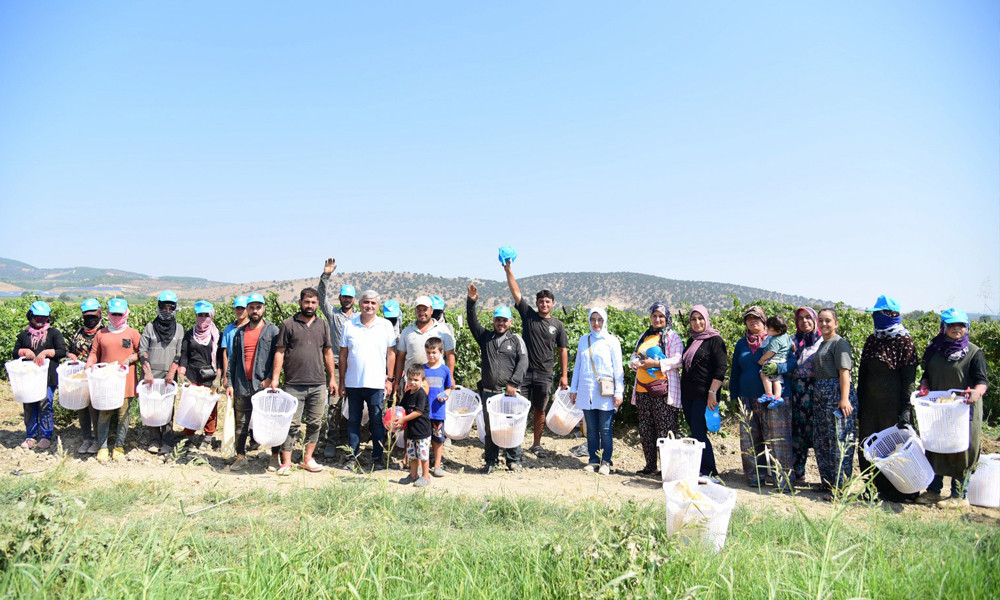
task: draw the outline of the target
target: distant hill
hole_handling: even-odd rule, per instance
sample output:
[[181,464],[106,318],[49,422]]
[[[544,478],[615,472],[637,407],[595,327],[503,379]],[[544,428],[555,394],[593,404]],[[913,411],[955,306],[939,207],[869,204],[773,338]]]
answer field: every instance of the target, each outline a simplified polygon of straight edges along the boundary
[[[556,297],[556,306],[609,305],[625,309],[643,310],[655,301],[662,301],[673,307],[689,304],[703,304],[710,309],[724,309],[732,306],[731,294],[744,303],[754,300],[764,299],[793,304],[821,304],[820,300],[755,288],[715,282],[677,280],[630,272],[602,273],[587,272],[583,273],[555,273],[519,278],[522,294],[533,303],[535,293],[542,288],[550,289]],[[74,297],[94,295],[105,296],[120,294],[132,297],[151,297],[167,286],[187,301],[202,298],[214,301],[224,301],[247,292],[277,292],[283,301],[295,301],[301,288],[317,285],[319,277],[251,282],[238,284],[215,282],[200,278],[177,276],[154,277],[120,270],[79,267],[63,269],[39,269],[21,262],[0,258],[0,290],[15,292],[19,289],[41,290],[55,294],[65,293]],[[442,296],[450,308],[463,306],[469,282],[477,284],[483,307],[511,303],[511,298],[504,281],[463,278],[449,278],[420,273],[372,272],[334,273],[331,281],[336,290],[345,282],[354,285],[358,290],[375,289],[385,299],[392,298],[409,305],[421,294]]]

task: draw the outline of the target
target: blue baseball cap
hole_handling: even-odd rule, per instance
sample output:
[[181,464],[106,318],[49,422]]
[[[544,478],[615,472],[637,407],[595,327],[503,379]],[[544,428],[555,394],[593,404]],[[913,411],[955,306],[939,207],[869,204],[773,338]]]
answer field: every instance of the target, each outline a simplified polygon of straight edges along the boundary
[[257,303],[266,304],[264,297],[259,293],[251,293],[247,299],[247,305],[251,303]]
[[344,296],[352,297],[356,297],[356,291],[354,286],[345,284],[341,286],[340,290],[339,295]]
[[232,304],[233,308],[246,308],[248,301],[248,297],[244,295],[243,296],[239,296],[234,299]]
[[942,324],[964,323],[968,325],[970,321],[967,313],[957,308],[952,307],[946,310],[941,313],[941,320]]
[[512,314],[509,308],[502,305],[495,309],[493,316],[495,318],[502,318],[510,320],[512,318]]
[[164,290],[158,297],[158,302],[168,302],[176,304],[178,303],[178,299],[177,295],[173,292],[168,290]]
[[501,265],[504,265],[508,262],[512,262],[518,257],[517,251],[513,247],[509,246],[501,246],[499,249],[499,255],[498,257]]
[[120,298],[113,298],[108,301],[108,312],[115,314],[125,314],[128,310],[128,305],[127,300]]
[[431,296],[431,308],[434,310],[445,310],[445,302],[441,297],[437,296]]
[[81,313],[86,312],[97,310],[100,310],[101,306],[98,300],[90,298],[83,301],[80,306]]
[[42,301],[35,301],[30,305],[29,312],[35,316],[50,316],[51,312],[51,308],[46,302]]
[[875,303],[874,307],[866,309],[866,312],[872,312],[887,311],[900,312],[900,305],[894,298],[884,295],[880,295]]
[[212,303],[204,300],[198,300],[194,305],[194,310],[195,314],[210,313],[214,312],[214,307]]
[[386,318],[395,318],[400,316],[400,306],[398,302],[394,300],[386,300],[382,306],[383,316]]

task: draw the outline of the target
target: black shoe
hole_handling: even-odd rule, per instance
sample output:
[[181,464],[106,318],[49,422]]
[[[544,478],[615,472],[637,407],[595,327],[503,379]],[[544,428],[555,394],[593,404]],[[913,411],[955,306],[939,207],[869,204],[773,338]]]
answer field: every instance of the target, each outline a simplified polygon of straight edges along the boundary
[[204,452],[210,451],[212,450],[214,438],[210,436],[205,436],[201,441],[198,446],[197,450]]
[[336,447],[331,444],[327,444],[324,449],[324,453],[323,454],[324,458],[329,459],[334,459],[336,451]]
[[642,469],[636,472],[637,475],[643,476],[647,476],[657,473],[657,468],[647,466]]
[[489,475],[493,473],[496,468],[496,465],[486,465],[485,467],[481,469],[481,473],[485,475]]
[[372,472],[381,471],[386,470],[386,466],[383,461],[379,461],[374,463],[372,468]]

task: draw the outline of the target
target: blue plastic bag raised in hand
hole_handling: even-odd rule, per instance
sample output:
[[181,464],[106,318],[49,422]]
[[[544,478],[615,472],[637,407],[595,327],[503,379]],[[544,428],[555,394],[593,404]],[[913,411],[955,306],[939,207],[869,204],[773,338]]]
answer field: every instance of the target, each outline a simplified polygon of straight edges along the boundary
[[707,407],[705,412],[705,416],[708,432],[718,432],[721,427],[721,415],[718,406],[714,410]]
[[498,258],[501,265],[506,265],[507,263],[511,263],[518,257],[517,251],[513,247],[509,246],[501,246],[499,249],[499,254]]
[[[647,350],[645,354],[647,358],[658,360],[662,360],[666,358],[665,354],[659,346],[654,346]],[[658,367],[646,368],[647,373],[651,376],[655,376],[660,370]]]

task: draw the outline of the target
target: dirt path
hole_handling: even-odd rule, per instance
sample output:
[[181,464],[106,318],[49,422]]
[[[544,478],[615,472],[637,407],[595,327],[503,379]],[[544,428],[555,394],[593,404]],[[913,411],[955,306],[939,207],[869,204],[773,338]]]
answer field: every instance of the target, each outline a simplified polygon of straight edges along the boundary
[[[377,478],[388,482],[387,490],[402,493],[422,493],[417,489],[395,483],[406,474],[396,469],[361,475],[333,465],[343,461],[340,452],[336,461],[321,461],[329,467],[318,475],[294,468],[292,475],[284,478],[266,471],[267,453],[253,452],[249,471],[235,475],[224,470],[229,461],[216,452],[191,452],[191,460],[178,462],[150,454],[136,444],[140,439],[134,427],[130,434],[125,460],[101,465],[91,456],[76,455],[81,439],[77,424],[56,431],[64,451],[60,455],[57,444],[47,451],[18,449],[24,438],[22,406],[12,401],[6,381],[0,385],[0,459],[3,473],[21,476],[40,475],[62,464],[73,470],[82,470],[84,486],[98,486],[109,481],[142,480],[181,483],[177,487],[199,496],[209,489],[224,490],[228,498],[255,489],[282,491],[323,486],[359,478]],[[635,430],[630,430],[615,440],[615,471],[604,477],[581,470],[587,459],[573,456],[570,451],[584,440],[574,437],[556,437],[547,431],[542,444],[548,451],[543,458],[527,452],[525,443],[524,470],[518,473],[503,470],[487,476],[480,474],[483,449],[474,432],[468,439],[454,442],[444,453],[448,476],[433,479],[426,493],[482,497],[500,494],[538,497],[559,502],[572,503],[589,499],[617,503],[631,500],[663,505],[663,493],[659,479],[633,475],[644,464]],[[738,432],[731,426],[712,438],[722,482],[738,491],[738,504],[757,510],[793,514],[800,509],[812,517],[828,514],[832,507],[809,487],[820,480],[814,462],[810,459],[806,481],[798,484],[794,496],[776,493],[773,486],[760,490],[746,486],[741,468]],[[913,505],[885,504],[882,508],[911,518],[956,519],[956,514]],[[1000,525],[1000,510],[973,507],[964,514],[968,518]],[[861,515],[865,507],[850,508]],[[299,449],[292,458],[299,459]],[[991,449],[997,441],[989,441]]]

